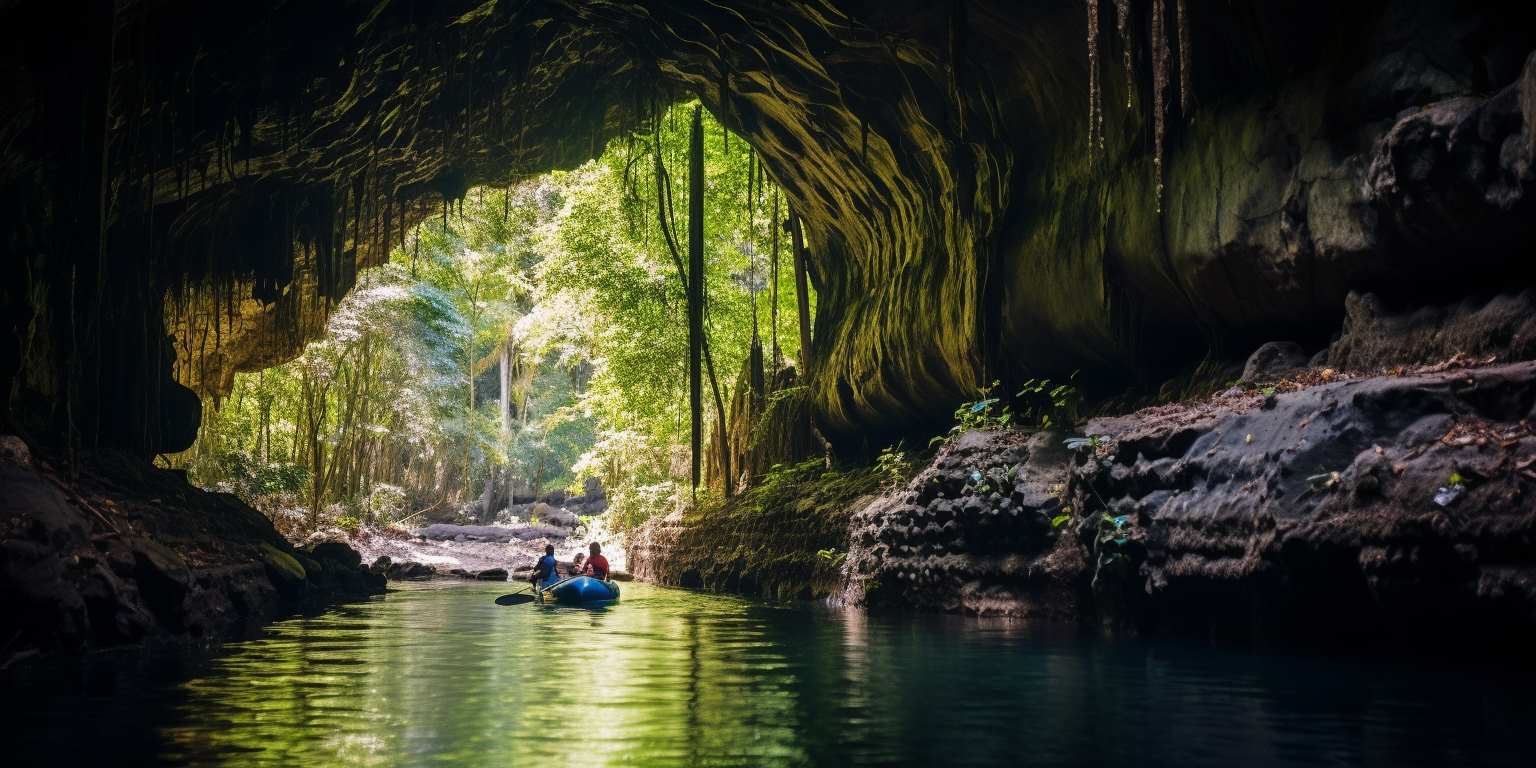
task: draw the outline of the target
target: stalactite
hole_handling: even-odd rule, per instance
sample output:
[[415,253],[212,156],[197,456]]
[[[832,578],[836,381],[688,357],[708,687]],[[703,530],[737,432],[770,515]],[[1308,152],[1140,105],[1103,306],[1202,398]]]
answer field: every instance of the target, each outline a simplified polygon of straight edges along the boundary
[[1168,45],[1165,26],[1165,0],[1153,0],[1151,35],[1153,94],[1151,109],[1154,122],[1154,166],[1157,213],[1162,213],[1164,186],[1164,151],[1167,111],[1167,94],[1171,53]]
[[1100,49],[1099,10],[1098,0],[1087,0],[1087,47],[1089,74],[1089,133],[1088,140],[1090,153],[1104,150],[1102,95],[1099,55]]
[[1179,48],[1180,100],[1180,113],[1187,117],[1190,109],[1192,96],[1192,42],[1190,36],[1190,30],[1186,7],[1186,0],[1177,0],[1177,17]]
[[1133,97],[1135,90],[1134,59],[1134,46],[1130,28],[1131,16],[1131,0],[1115,0],[1117,15],[1117,29],[1123,52],[1123,59],[1126,83],[1126,108],[1130,109],[1133,104]]

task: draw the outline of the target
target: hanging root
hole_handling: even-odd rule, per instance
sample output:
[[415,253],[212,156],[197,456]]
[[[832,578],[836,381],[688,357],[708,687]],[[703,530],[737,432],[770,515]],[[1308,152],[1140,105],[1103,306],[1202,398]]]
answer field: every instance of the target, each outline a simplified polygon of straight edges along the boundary
[[1088,140],[1090,157],[1096,151],[1102,152],[1104,148],[1102,94],[1099,68],[1099,9],[1098,0],[1087,0],[1087,47],[1089,74],[1089,133]]
[[1154,167],[1157,210],[1161,214],[1164,189],[1164,150],[1167,110],[1167,91],[1169,83],[1169,70],[1171,54],[1167,41],[1164,19],[1164,0],[1154,0],[1151,27],[1152,45],[1153,101],[1151,109],[1154,121]]

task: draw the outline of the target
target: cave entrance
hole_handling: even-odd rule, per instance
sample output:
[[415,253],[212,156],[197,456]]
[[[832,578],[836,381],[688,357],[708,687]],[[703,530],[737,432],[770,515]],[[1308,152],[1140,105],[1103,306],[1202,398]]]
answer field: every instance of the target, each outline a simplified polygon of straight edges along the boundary
[[[673,506],[692,485],[689,479],[688,334],[683,255],[686,251],[689,134],[694,102],[662,110],[649,126],[611,140],[597,157],[572,170],[540,174],[504,187],[471,188],[404,234],[384,263],[365,269],[297,359],[234,375],[226,393],[208,391],[199,437],[189,450],[167,458],[200,485],[241,495],[296,541],[325,528],[358,529],[433,522],[550,524],[568,498],[572,509],[595,511],[613,503],[609,526],[623,530]],[[786,200],[748,144],[704,113],[705,330],[721,409],[703,409],[709,423],[760,416],[766,403],[795,396],[801,298],[811,310],[815,297],[796,278]],[[179,336],[178,360],[204,361],[209,351],[188,346],[211,335],[190,327]],[[723,441],[716,438],[704,451],[714,485],[721,488]]]

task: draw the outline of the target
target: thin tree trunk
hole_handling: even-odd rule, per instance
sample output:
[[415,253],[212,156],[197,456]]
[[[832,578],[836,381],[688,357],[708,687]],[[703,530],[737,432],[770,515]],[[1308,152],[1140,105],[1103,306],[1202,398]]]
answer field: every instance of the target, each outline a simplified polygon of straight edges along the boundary
[[791,211],[789,217],[791,231],[800,341],[800,364],[799,379],[804,382],[812,364],[809,298],[809,291],[803,235],[798,217]]
[[500,354],[498,366],[498,377],[500,389],[500,431],[504,440],[510,433],[511,428],[510,417],[512,411],[511,406],[511,366],[510,353],[511,345],[510,342],[503,344]]
[[704,183],[701,107],[695,106],[691,127],[689,150],[688,243],[687,310],[689,357],[689,403],[691,419],[691,481],[696,493],[701,477],[702,433],[702,389],[704,260],[703,223],[703,195]]
[[781,365],[781,352],[778,339],[778,320],[780,260],[779,255],[779,234],[781,221],[779,217],[779,191],[776,186],[773,191],[773,196],[770,223],[771,258],[770,277],[770,338],[771,369],[769,378],[770,386]]

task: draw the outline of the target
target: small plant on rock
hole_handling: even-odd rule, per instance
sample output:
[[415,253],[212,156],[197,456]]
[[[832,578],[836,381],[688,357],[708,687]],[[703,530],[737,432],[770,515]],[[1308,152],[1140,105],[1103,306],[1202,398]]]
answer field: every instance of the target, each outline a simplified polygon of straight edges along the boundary
[[899,442],[882,450],[876,459],[875,466],[876,472],[882,479],[882,484],[886,490],[894,490],[904,484],[911,475],[913,468],[912,461],[907,457],[903,448],[903,443]]
[[998,492],[1006,495],[1011,489],[1013,480],[1019,476],[1020,466],[1015,464],[1012,465],[991,467],[984,470],[975,468],[970,469],[968,480],[962,487],[962,493],[972,493],[983,495]]
[[817,557],[827,562],[833,567],[840,567],[846,559],[847,554],[834,549],[821,549],[817,551]]
[[1101,574],[1106,567],[1114,568],[1129,561],[1128,547],[1131,542],[1129,534],[1134,522],[1126,515],[1111,515],[1106,512],[1101,514],[1098,524],[1094,550],[1096,558],[1096,564],[1092,585],[1097,588]]
[[1029,379],[1023,383],[1023,387],[1017,394],[1022,404],[1021,417],[1045,430],[1069,426],[1078,420],[1082,396],[1075,383],[1076,371],[1064,382],[1056,382],[1049,378]]
[[1005,429],[1012,425],[1014,419],[1011,407],[1001,403],[1001,398],[995,391],[1001,386],[999,381],[995,381],[979,390],[979,399],[961,404],[954,412],[955,424],[945,435],[935,436],[928,445],[944,442],[966,432],[982,429]]

